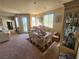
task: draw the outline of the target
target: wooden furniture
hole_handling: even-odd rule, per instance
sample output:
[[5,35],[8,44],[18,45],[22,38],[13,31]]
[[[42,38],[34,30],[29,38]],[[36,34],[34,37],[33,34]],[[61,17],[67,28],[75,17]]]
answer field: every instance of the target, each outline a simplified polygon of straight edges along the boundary
[[71,54],[74,59],[75,59],[78,47],[78,39],[76,35],[76,34],[79,30],[79,0],[75,0],[64,4],[65,8],[65,12],[64,16],[65,14],[64,20],[65,18],[64,25],[64,39],[61,47],[60,48],[60,52],[63,52],[67,54]]
[[55,42],[53,41],[60,42],[60,34],[58,33],[54,34],[52,36],[52,41]]

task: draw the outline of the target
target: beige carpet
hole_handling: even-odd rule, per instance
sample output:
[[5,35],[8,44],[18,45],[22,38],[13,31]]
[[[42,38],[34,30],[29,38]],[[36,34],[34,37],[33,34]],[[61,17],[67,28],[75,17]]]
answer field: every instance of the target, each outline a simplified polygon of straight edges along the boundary
[[29,42],[27,42],[29,41],[25,39],[27,39],[27,35],[25,34],[21,34],[23,35],[16,35],[11,37],[8,42],[6,42],[2,44],[0,44],[0,59],[58,59],[59,50],[56,44],[55,44],[48,49],[45,53],[42,53],[38,50],[40,49],[38,49],[33,45]]

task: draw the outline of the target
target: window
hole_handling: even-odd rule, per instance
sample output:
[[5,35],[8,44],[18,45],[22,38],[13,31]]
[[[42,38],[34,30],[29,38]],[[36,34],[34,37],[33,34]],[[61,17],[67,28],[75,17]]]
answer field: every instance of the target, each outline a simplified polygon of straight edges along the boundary
[[54,14],[48,14],[50,15],[45,15],[43,18],[43,25],[47,27],[53,28],[53,24]]
[[37,16],[36,19],[36,26],[37,26],[41,25],[41,21],[40,23],[41,18],[40,20]]
[[34,17],[32,17],[32,22],[31,20],[32,27],[35,26],[36,26],[36,18]]
[[33,28],[33,26],[37,26],[41,25],[40,19],[37,17],[32,17],[32,21],[31,22]]
[[32,17],[32,23],[31,21],[32,27],[35,26],[43,25],[47,27],[53,28],[53,22],[54,14],[49,14],[47,15],[46,15],[42,18],[44,19],[42,19],[38,17]]
[[23,26],[24,32],[28,32],[28,21],[27,17],[23,17],[22,19],[23,23]]

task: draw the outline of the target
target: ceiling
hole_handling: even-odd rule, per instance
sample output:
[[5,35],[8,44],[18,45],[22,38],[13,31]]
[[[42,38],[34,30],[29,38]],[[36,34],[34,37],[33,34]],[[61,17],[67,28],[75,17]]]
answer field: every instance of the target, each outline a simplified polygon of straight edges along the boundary
[[24,13],[37,14],[50,10],[57,9],[55,8],[63,7],[63,3],[65,3],[70,1],[72,0],[0,0],[0,12],[4,12],[13,13],[15,14],[16,13],[20,14],[18,13]]

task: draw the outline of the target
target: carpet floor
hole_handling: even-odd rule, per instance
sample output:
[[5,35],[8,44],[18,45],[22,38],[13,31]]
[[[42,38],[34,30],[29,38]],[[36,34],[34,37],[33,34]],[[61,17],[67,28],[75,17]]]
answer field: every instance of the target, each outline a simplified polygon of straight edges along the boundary
[[[4,43],[0,44],[0,59],[58,59],[58,46],[57,48],[55,43],[55,46],[51,47],[53,48],[48,49],[48,51],[44,54],[41,53],[39,49],[38,49],[27,40],[25,39],[27,39],[27,35],[25,34],[21,34],[23,35],[17,35],[10,37],[9,41],[8,41]],[[55,53],[55,51],[56,51],[56,52]]]

